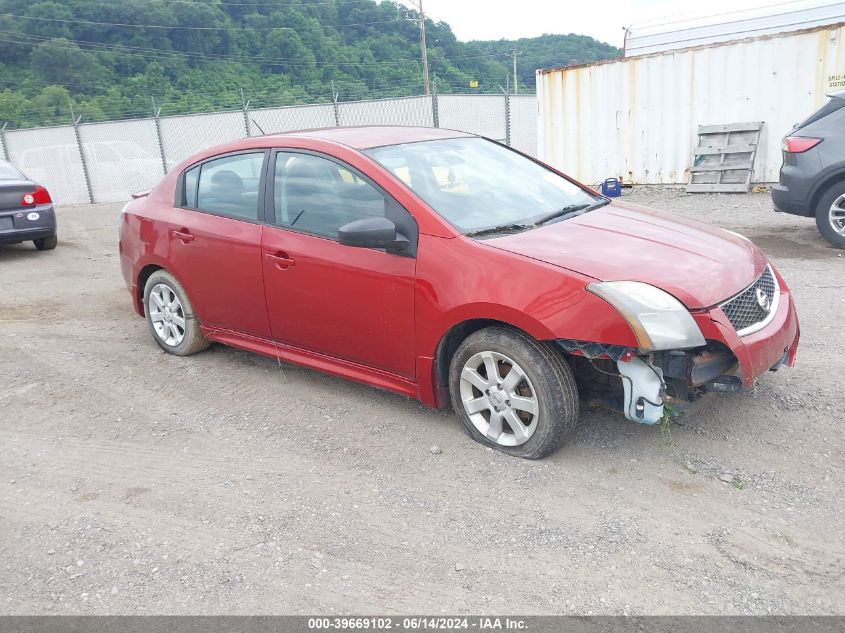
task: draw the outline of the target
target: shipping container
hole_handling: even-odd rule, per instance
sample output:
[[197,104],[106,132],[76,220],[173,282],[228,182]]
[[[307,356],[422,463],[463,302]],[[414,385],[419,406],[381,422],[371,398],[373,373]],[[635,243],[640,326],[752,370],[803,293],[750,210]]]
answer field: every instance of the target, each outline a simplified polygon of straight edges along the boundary
[[596,184],[608,177],[622,177],[624,181],[643,184],[676,184],[687,183],[699,126],[758,121],[763,122],[752,182],[773,182],[778,180],[782,137],[827,100],[826,93],[841,89],[845,78],[845,24],[761,37],[573,67],[537,71],[538,125],[538,157],[588,184]]
[[653,21],[628,27],[625,33],[624,56],[629,57],[735,40],[769,34],[774,34],[832,25],[845,21],[845,0],[801,0],[794,2],[782,2],[764,7],[736,10],[714,15],[704,15],[696,17],[671,16],[665,20]]

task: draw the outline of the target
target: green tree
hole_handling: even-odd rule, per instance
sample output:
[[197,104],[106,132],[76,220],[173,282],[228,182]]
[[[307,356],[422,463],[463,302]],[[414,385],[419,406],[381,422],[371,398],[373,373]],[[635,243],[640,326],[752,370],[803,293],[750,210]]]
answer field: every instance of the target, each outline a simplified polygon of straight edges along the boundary
[[81,50],[77,45],[63,38],[57,38],[42,43],[33,50],[30,60],[30,66],[37,77],[47,83],[63,84],[72,87],[76,92],[89,93],[102,89],[109,85],[112,79],[110,70],[98,62],[95,55],[89,52]]
[[[90,120],[150,114],[152,96],[167,114],[240,107],[240,87],[254,105],[268,106],[330,100],[332,81],[343,100],[421,94],[422,84],[418,27],[404,18],[417,16],[416,12],[395,1],[351,0],[256,0],[250,3],[221,0],[0,0],[0,120],[20,125],[67,122],[70,105]],[[616,57],[618,49],[588,37],[573,34],[488,42],[459,42],[447,23],[427,20],[429,62],[441,92],[469,91],[469,80],[479,81],[478,91],[497,92],[511,77],[510,51],[517,48],[521,91],[533,90],[535,69]]]

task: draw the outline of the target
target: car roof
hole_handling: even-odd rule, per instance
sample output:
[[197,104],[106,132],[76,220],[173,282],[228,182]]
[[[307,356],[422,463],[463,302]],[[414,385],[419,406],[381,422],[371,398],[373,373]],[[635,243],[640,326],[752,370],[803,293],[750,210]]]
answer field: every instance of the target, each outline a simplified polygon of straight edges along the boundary
[[464,132],[439,128],[403,126],[357,126],[348,127],[327,128],[265,135],[269,138],[279,138],[280,140],[294,137],[299,138],[313,138],[341,144],[361,150],[384,146],[433,140],[475,136]]

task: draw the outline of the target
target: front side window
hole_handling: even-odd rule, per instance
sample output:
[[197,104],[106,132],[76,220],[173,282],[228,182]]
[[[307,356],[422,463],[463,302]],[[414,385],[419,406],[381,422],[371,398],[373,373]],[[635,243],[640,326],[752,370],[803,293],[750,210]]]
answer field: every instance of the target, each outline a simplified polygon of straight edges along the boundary
[[570,212],[576,214],[600,205],[603,200],[548,169],[521,155],[490,141],[479,138],[455,138],[374,148],[365,152],[401,180],[447,221],[463,233],[485,232],[500,227],[532,228],[535,224],[552,218],[558,220]]
[[377,189],[342,165],[321,157],[303,153],[279,152],[276,156],[274,186],[275,223],[279,226],[314,234],[332,239],[337,239],[338,229],[349,222],[368,217],[385,217],[386,199]]
[[200,167],[195,205],[190,205],[190,179],[193,178],[192,170],[186,173],[186,205],[199,210],[240,219],[257,220],[260,181],[265,152],[255,152],[228,156],[204,162]]

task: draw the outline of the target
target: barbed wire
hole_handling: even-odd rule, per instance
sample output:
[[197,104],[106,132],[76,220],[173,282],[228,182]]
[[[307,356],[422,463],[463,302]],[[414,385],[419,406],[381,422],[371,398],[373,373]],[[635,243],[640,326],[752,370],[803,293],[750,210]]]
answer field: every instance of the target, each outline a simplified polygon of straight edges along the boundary
[[[74,104],[76,114],[81,115],[83,124],[120,122],[130,120],[152,119],[157,111],[162,118],[205,114],[242,113],[244,104],[239,92],[216,93],[214,102],[188,104],[177,102],[155,102],[155,111],[151,95],[136,95],[143,105],[138,104],[127,107],[97,105],[96,112],[81,102]],[[69,125],[72,121],[69,106],[44,105],[32,106],[18,112],[7,130],[36,129]],[[346,99],[338,99],[339,106],[365,102],[409,100],[429,100],[435,98],[464,97],[503,97],[503,92],[466,92],[464,86],[454,86],[464,91],[439,92],[436,97],[421,95],[416,84],[417,92],[403,94],[391,89],[373,90],[359,96],[351,92]],[[332,104],[329,86],[327,91],[320,95],[309,93],[308,97],[287,98],[283,95],[266,94],[268,101],[264,102],[254,99],[256,95],[245,91],[244,96],[250,104],[248,111],[267,111],[291,109]],[[531,94],[509,95],[513,98],[534,98]]]

